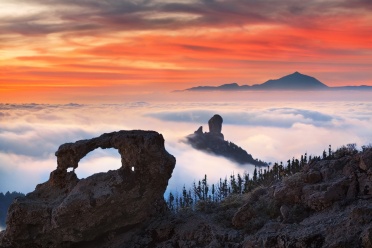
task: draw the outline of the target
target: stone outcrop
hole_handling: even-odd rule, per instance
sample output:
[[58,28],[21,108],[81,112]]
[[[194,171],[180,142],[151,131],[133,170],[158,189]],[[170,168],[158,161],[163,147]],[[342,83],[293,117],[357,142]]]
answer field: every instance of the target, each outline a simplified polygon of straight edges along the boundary
[[222,126],[223,120],[221,116],[216,114],[208,122],[209,128],[209,132],[203,133],[203,126],[199,127],[194,133],[187,136],[186,139],[186,143],[190,144],[193,148],[209,153],[216,155],[225,157],[231,160],[240,164],[252,164],[258,166],[267,166],[266,163],[253,158],[251,154],[247,153],[244,149],[231,142],[224,140],[224,136],[221,131],[222,131]]
[[[13,202],[8,211],[7,228],[0,236],[0,247],[64,247],[79,246],[83,243],[96,240],[104,236],[132,228],[165,210],[166,206],[163,195],[175,165],[175,158],[165,150],[163,136],[153,131],[119,131],[104,134],[96,138],[61,145],[56,153],[58,168],[51,173],[48,181],[42,184],[37,185],[35,191]],[[117,170],[95,174],[85,179],[79,180],[73,170],[68,173],[68,168],[76,169],[81,158],[97,148],[116,148],[121,156],[122,167]]]
[[249,200],[235,213],[232,222],[236,227],[241,228],[251,225],[257,221],[258,216],[262,216],[264,211],[257,213],[257,206],[267,205],[266,211],[272,215],[267,216],[266,222],[260,230],[245,237],[242,247],[371,247],[372,238],[371,234],[372,226],[372,192],[366,190],[372,186],[372,149],[368,149],[362,153],[347,155],[337,159],[331,159],[318,161],[314,160],[305,166],[302,171],[291,176],[266,189],[254,201]]
[[208,121],[209,129],[209,134],[224,139],[224,137],[222,133],[221,134],[222,128],[223,119],[220,115],[216,114]]

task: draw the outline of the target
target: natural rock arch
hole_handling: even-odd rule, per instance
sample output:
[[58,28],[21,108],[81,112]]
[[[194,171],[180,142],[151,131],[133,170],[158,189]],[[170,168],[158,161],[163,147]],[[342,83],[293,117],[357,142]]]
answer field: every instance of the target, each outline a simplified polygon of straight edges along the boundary
[[125,157],[130,157],[131,154],[128,154],[128,151],[134,150],[136,154],[136,152],[140,153],[143,148],[144,142],[143,144],[144,135],[138,135],[140,131],[136,131],[126,132],[121,131],[121,132],[106,133],[96,138],[85,140],[81,140],[74,143],[68,143],[61,145],[55,154],[57,157],[57,169],[63,170],[65,169],[72,168],[76,169],[80,160],[88,154],[98,148],[106,149],[111,148],[117,149],[122,158],[122,166],[124,167],[127,165]]
[[[57,169],[52,172],[48,181],[37,186],[35,190],[24,198],[20,198],[11,205],[8,214],[7,228],[2,238],[0,236],[0,247],[25,247],[36,244],[44,247],[61,247],[62,243],[67,246],[81,242],[93,240],[114,230],[129,228],[166,209],[163,195],[175,165],[175,158],[164,149],[164,140],[161,134],[153,131],[136,131],[121,131],[104,134],[96,138],[61,145],[56,153],[57,159]],[[121,156],[122,167],[117,170],[95,174],[79,181],[74,171],[68,172],[67,168],[77,168],[80,160],[90,152],[100,147],[104,149],[109,148],[117,148]],[[131,171],[133,166],[136,171]]]
[[104,149],[100,148],[97,148],[89,153],[79,161],[77,170],[75,170],[71,167],[66,171],[74,171],[79,179],[84,179],[98,173],[106,173],[111,170],[116,170],[120,169],[122,165],[121,162],[121,156],[116,148],[111,148]]

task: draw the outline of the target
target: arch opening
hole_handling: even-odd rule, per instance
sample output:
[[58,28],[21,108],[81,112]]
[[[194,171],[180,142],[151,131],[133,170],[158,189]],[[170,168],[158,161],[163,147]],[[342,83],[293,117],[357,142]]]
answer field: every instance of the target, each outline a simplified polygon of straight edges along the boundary
[[79,179],[83,179],[95,174],[104,172],[105,173],[111,170],[117,170],[122,166],[121,161],[121,156],[117,149],[113,148],[105,149],[97,148],[89,153],[83,158],[79,161],[78,168],[74,169],[76,174]]

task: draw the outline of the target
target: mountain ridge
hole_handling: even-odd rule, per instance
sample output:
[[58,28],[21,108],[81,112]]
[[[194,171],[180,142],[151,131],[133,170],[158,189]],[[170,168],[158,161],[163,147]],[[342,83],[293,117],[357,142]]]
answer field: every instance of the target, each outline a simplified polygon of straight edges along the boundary
[[329,90],[372,90],[372,86],[365,85],[355,86],[344,86],[330,87],[320,81],[314,77],[307,75],[301,73],[297,71],[293,73],[282,77],[277,79],[270,79],[265,82],[261,84],[247,85],[240,85],[237,83],[232,83],[224,84],[217,86],[198,86],[181,90],[176,91],[174,92],[193,91],[256,91],[254,90],[260,91],[260,90],[264,91],[268,90],[276,91],[293,90],[297,91],[308,90],[320,91]]

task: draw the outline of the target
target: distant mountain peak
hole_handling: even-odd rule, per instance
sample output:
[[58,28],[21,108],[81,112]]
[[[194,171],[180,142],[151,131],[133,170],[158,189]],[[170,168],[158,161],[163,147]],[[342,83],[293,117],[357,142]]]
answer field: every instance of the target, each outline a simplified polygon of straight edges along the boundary
[[293,90],[297,91],[308,90],[312,91],[325,90],[372,90],[372,86],[352,86],[330,87],[320,81],[314,77],[303,74],[297,71],[293,73],[277,79],[271,79],[261,84],[247,85],[239,85],[235,83],[224,84],[219,86],[199,86],[186,89],[186,91],[251,91],[253,90],[264,91],[268,90],[273,91],[293,91]]
[[292,74],[287,75],[278,79],[273,80],[269,80],[259,86],[265,89],[276,89],[283,90],[281,89],[289,90],[293,90],[293,89],[297,90],[318,89],[324,89],[329,87],[315,78],[304,74],[302,74],[297,71]]
[[220,86],[218,86],[219,89],[230,90],[234,90],[240,87],[237,83],[231,83],[229,84],[224,84]]

